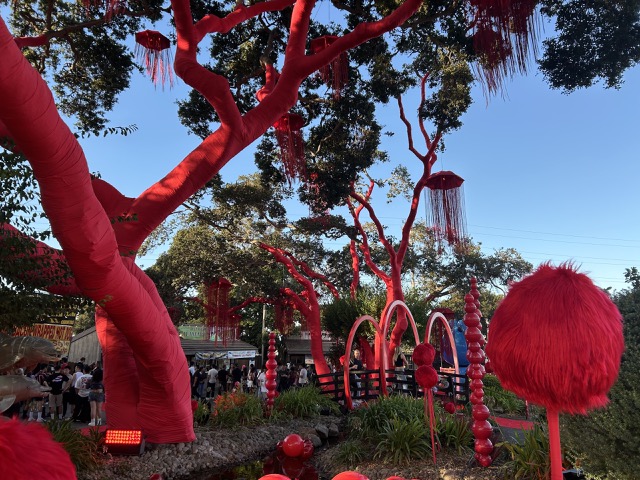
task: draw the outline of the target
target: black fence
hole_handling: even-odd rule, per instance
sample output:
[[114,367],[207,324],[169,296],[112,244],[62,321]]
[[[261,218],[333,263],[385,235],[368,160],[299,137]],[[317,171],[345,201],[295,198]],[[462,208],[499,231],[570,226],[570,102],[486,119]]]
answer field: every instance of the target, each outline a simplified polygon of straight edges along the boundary
[[[466,375],[459,375],[445,371],[439,371],[439,382],[436,386],[437,390],[433,393],[436,398],[449,399],[455,403],[466,404],[469,399],[469,381]],[[381,394],[380,387],[380,375],[379,370],[362,370],[358,371],[351,371],[350,382],[352,400],[366,401],[378,398]],[[394,393],[416,397],[421,397],[425,394],[415,381],[414,370],[408,369],[401,372],[393,370],[386,370],[387,394]],[[342,371],[334,373],[315,376],[318,386],[322,386],[322,392],[337,401],[342,401],[344,397],[344,376]]]

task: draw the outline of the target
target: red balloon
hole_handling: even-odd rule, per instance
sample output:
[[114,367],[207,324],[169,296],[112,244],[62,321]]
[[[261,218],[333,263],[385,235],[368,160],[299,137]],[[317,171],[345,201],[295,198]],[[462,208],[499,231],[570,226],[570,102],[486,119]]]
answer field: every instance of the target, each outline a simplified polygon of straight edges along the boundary
[[370,480],[365,476],[357,472],[351,471],[347,471],[339,474],[335,476],[332,480]]
[[302,459],[305,460],[310,459],[314,452],[314,447],[312,442],[309,440],[305,440],[304,443],[303,452],[301,456]]
[[283,452],[289,457],[296,457],[300,456],[303,452],[304,446],[304,440],[299,435],[295,434],[290,434],[284,439],[283,444]]
[[432,365],[435,358],[435,348],[431,344],[427,343],[421,343],[415,347],[413,352],[412,359],[415,365],[421,366],[424,365]]
[[286,476],[278,474],[269,474],[264,476],[263,476],[258,480],[290,480],[290,478]]

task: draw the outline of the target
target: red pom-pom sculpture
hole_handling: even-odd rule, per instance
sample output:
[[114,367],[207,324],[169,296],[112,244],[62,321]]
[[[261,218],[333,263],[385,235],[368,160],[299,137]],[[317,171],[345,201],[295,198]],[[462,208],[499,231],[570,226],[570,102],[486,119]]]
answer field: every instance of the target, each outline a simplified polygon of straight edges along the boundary
[[603,406],[608,402],[607,393],[617,377],[624,344],[620,312],[606,294],[592,283],[588,276],[576,272],[572,265],[566,264],[556,267],[544,263],[531,275],[513,286],[492,317],[490,328],[490,340],[487,345],[487,354],[491,358],[493,369],[504,387],[529,401],[547,407],[552,467],[552,480],[560,480],[562,476],[558,419],[558,411],[585,414],[587,410]]
[[432,364],[435,358],[435,349],[426,339],[425,343],[419,344],[414,348],[412,357],[414,362],[418,367],[415,372],[415,377],[416,383],[424,390],[425,415],[429,420],[434,465],[436,463],[436,445],[434,432],[435,428],[435,421],[433,405],[433,395],[432,388],[438,383],[438,375]]

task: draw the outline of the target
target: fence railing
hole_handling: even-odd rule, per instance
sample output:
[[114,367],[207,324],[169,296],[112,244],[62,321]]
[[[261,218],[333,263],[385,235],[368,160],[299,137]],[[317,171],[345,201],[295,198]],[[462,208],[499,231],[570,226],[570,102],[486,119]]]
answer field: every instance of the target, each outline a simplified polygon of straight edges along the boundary
[[[453,373],[445,371],[439,371],[439,380],[435,394],[436,398],[450,399],[455,403],[466,404],[469,399],[469,382],[466,375]],[[353,400],[367,401],[378,398],[381,394],[380,389],[380,370],[360,370],[351,372],[350,382]],[[385,370],[388,393],[393,393],[421,397],[425,394],[415,381],[414,369],[407,369],[401,372],[394,370]],[[322,387],[322,393],[338,401],[344,400],[344,380],[343,371],[315,376],[317,385]]]

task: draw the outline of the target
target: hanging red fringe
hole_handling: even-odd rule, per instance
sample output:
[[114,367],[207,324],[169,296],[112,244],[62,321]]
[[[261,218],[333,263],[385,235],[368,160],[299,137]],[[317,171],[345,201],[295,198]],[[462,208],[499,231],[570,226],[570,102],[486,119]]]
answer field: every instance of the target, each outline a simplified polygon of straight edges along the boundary
[[173,86],[174,80],[173,72],[171,67],[172,59],[169,39],[157,31],[150,30],[146,30],[141,32],[137,32],[135,36],[136,41],[135,54],[138,61],[144,64],[147,73],[156,86],[159,80],[163,87],[168,79],[170,86]]
[[279,302],[275,304],[275,323],[276,329],[284,335],[288,335],[293,330],[293,313],[294,309],[293,305],[289,299],[285,297],[282,297]]
[[535,17],[535,0],[471,0],[471,5],[475,8],[474,31],[473,38],[475,51],[480,55],[479,73],[490,92],[495,92],[501,87],[503,79],[517,72],[526,72],[527,61],[529,56],[529,47],[536,48],[536,36],[537,29]]
[[[322,67],[319,71],[320,77],[324,83],[332,88],[333,92],[333,96],[335,100],[339,100],[341,96],[341,91],[348,82],[348,57],[346,52],[342,52],[328,64]],[[335,42],[339,37],[331,35],[325,35],[311,40],[310,47],[312,53],[319,53]]]
[[304,120],[300,115],[289,113],[285,113],[274,125],[276,133],[276,137],[280,150],[280,154],[284,169],[285,176],[290,184],[297,178],[305,179],[306,173],[306,163],[304,149],[304,142],[302,136],[302,129],[304,125]]
[[430,222],[433,226],[436,238],[439,243],[445,240],[451,245],[456,245],[464,242],[466,235],[466,224],[464,212],[464,199],[462,193],[462,185],[464,181],[462,178],[449,171],[441,171],[430,176],[427,180],[426,185],[429,188],[431,209],[431,217]]
[[230,340],[236,340],[237,334],[239,316],[229,315],[229,293],[232,285],[225,277],[209,282],[206,287],[206,300],[207,324],[209,331],[214,337],[216,344],[219,339],[225,347]]

